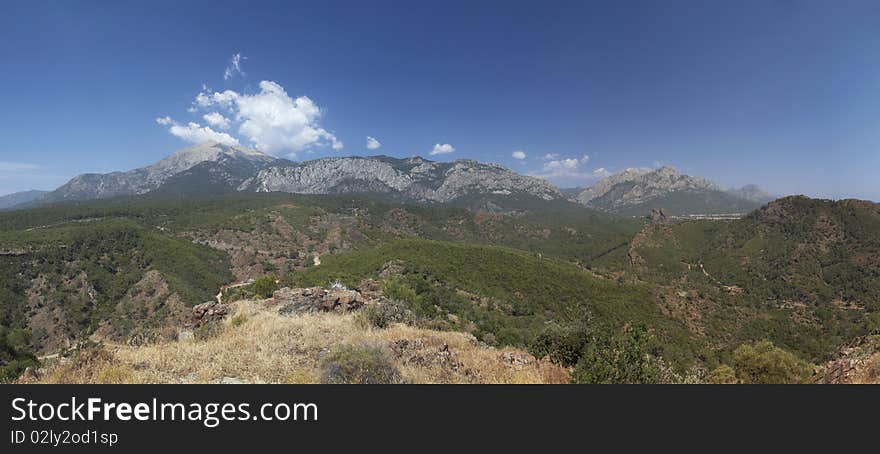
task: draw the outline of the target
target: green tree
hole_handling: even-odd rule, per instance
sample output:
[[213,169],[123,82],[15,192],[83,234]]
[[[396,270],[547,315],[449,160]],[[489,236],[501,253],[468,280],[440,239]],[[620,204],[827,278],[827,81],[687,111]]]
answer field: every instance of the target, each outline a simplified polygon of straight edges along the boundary
[[263,276],[255,280],[251,287],[251,289],[256,296],[263,298],[270,298],[277,289],[278,291],[278,284],[276,276],[272,275],[266,275],[268,276]]
[[739,382],[736,376],[735,371],[733,368],[727,365],[721,365],[712,371],[710,375],[707,377],[706,381],[711,384],[736,384]]
[[808,381],[812,373],[810,365],[796,357],[794,354],[776,346],[768,339],[751,344],[743,344],[734,351],[733,368],[737,379],[742,383],[759,384],[781,384],[804,383]]
[[572,375],[573,383],[627,384],[648,383],[658,383],[662,381],[662,362],[651,347],[651,336],[645,325],[638,325],[619,331],[604,328],[595,330],[579,360]]

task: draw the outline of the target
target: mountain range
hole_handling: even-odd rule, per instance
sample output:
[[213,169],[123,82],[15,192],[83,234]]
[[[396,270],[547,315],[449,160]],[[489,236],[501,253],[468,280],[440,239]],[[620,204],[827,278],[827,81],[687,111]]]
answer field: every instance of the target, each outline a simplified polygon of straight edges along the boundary
[[416,157],[402,159],[385,156],[359,157],[331,157],[299,162],[276,158],[244,147],[205,142],[176,152],[152,165],[128,171],[103,174],[90,173],[77,176],[54,191],[19,193],[0,198],[0,209],[68,201],[103,199],[118,196],[152,194],[181,197],[230,192],[281,192],[307,194],[377,194],[397,201],[457,205],[479,210],[499,211],[537,203],[576,203],[592,209],[626,215],[645,215],[655,208],[663,208],[671,215],[746,213],[773,199],[753,184],[736,190],[724,190],[706,179],[681,174],[671,167],[651,168],[631,168],[605,178],[588,188],[576,191],[562,190],[543,179],[519,174],[500,165],[469,160],[438,162]]

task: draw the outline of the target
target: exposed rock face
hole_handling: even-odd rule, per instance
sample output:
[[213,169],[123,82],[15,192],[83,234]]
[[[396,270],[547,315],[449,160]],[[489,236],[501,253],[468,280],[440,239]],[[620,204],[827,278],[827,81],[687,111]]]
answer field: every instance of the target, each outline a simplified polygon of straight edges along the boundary
[[325,194],[359,192],[364,193],[387,193],[418,201],[448,202],[473,193],[502,195],[527,194],[546,200],[563,199],[563,194],[556,187],[542,179],[520,175],[500,165],[464,160],[447,163],[430,161],[417,157],[406,159],[398,159],[386,157],[349,157],[345,158],[324,158],[288,166],[275,166],[262,170],[253,178],[245,182],[239,189],[266,192],[274,191],[313,194]]
[[652,170],[648,168],[628,168],[622,172],[603,178],[594,185],[583,190],[576,198],[578,202],[584,205],[589,205],[591,201],[606,194],[611,188],[620,183],[632,181],[643,175],[648,173]]
[[229,314],[230,310],[228,305],[212,301],[197,305],[192,308],[192,319],[190,325],[198,327],[208,323],[222,320]]
[[752,198],[762,198],[760,189],[754,186],[747,187],[742,190],[730,192],[705,179],[681,174],[671,167],[666,166],[654,170],[638,168],[629,169],[601,180],[595,185],[582,191],[575,200],[586,206],[604,211],[626,213],[641,208],[641,213],[647,214],[653,208],[665,208],[668,213],[681,214],[741,213],[757,208],[760,204]]
[[84,174],[74,177],[69,182],[41,198],[41,201],[52,202],[56,201],[97,199],[123,195],[134,195],[143,194],[157,189],[167,180],[202,163],[211,162],[221,163],[228,167],[244,167],[251,174],[264,166],[277,161],[273,157],[243,147],[222,145],[216,142],[207,142],[179,151],[152,165],[129,171],[104,174]]
[[357,291],[345,289],[324,289],[320,287],[304,288],[289,288],[285,287],[274,292],[273,297],[274,303],[282,305],[278,312],[286,315],[321,312],[346,312],[360,309],[366,302],[365,298]]
[[666,212],[661,208],[655,208],[651,210],[651,214],[648,217],[650,223],[655,224],[662,224],[668,222],[668,218]]

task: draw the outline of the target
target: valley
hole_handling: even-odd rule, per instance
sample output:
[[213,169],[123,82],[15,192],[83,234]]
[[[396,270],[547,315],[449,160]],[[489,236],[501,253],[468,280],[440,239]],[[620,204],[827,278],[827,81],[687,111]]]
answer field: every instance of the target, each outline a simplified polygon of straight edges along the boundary
[[[821,381],[846,358],[854,358],[844,380],[870,382],[877,359],[873,343],[861,341],[858,353],[848,348],[857,339],[873,339],[880,325],[880,206],[871,202],[815,200],[800,196],[763,202],[739,217],[731,207],[747,207],[747,198],[725,205],[730,195],[704,180],[694,180],[665,167],[656,174],[636,171],[594,189],[587,207],[551,186],[494,166],[470,162],[436,165],[422,159],[384,159],[352,166],[345,158],[295,164],[269,161],[232,170],[227,153],[253,158],[251,154],[207,144],[196,151],[209,160],[175,158],[156,168],[170,169],[170,162],[189,164],[159,177],[140,171],[125,177],[159,184],[142,194],[93,193],[89,200],[44,201],[0,213],[0,307],[3,380],[38,380],[65,381],[59,371],[77,365],[82,381],[179,381],[193,373],[195,382],[221,381],[223,369],[248,382],[322,381],[318,352],[367,343],[386,353],[398,332],[415,332],[420,340],[444,338],[454,354],[495,358],[470,366],[471,375],[408,368],[399,355],[390,360],[409,382],[622,382],[629,383],[760,382],[743,363],[756,355],[784,355],[792,381]],[[245,337],[252,322],[268,330],[264,340],[317,327],[361,333],[356,337],[327,337],[281,372],[247,370],[247,364],[215,364],[213,369],[170,373],[155,360],[176,345],[202,356],[231,341],[245,352],[259,347]],[[277,291],[347,288],[371,301],[358,312],[278,315]],[[193,329],[193,311],[208,301],[222,306],[224,316]],[[496,358],[505,353],[529,358],[527,369],[504,369]],[[592,201],[641,193],[631,205],[629,195],[601,209]],[[380,326],[356,324],[380,311]],[[659,205],[675,200],[691,208],[676,211]],[[95,354],[102,372],[81,363]],[[723,207],[715,213],[699,212],[708,206]],[[220,161],[225,171],[210,170]],[[265,358],[266,365],[285,358]]]

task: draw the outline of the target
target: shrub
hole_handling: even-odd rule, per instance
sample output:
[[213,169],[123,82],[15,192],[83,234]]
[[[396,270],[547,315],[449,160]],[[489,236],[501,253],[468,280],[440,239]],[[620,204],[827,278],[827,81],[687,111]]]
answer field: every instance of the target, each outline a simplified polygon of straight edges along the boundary
[[530,350],[538,358],[548,357],[554,363],[567,367],[571,367],[577,364],[589,341],[590,333],[586,327],[579,327],[572,325],[563,325],[552,321],[545,328],[531,343]]
[[727,365],[721,365],[712,371],[706,381],[711,384],[737,384],[738,382],[734,369]]
[[649,348],[650,336],[646,327],[640,325],[618,332],[607,329],[596,330],[578,361],[572,376],[573,383],[582,383],[632,384],[643,383],[658,383],[662,381],[663,371],[663,363]]
[[234,327],[238,327],[242,325],[247,319],[247,316],[243,314],[237,314],[230,319],[230,324]]
[[407,307],[405,302],[394,300],[385,300],[381,302],[364,306],[358,315],[358,320],[365,326],[383,329],[395,323],[403,323],[411,325],[416,325],[416,320],[414,314]]
[[798,358],[794,354],[775,346],[769,339],[751,344],[743,344],[734,351],[733,360],[733,367],[737,379],[742,383],[761,384],[783,384],[804,383],[808,381],[812,373],[810,365]]
[[28,366],[37,367],[39,364],[36,358],[30,350],[28,346],[31,337],[29,331],[21,329],[10,329],[0,325],[0,384],[11,381],[18,377]]
[[253,284],[251,284],[251,291],[257,296],[263,298],[270,298],[277,289],[278,291],[278,285],[276,276],[272,275],[266,275],[268,276],[263,276],[255,280]]
[[321,382],[328,384],[392,384],[401,382],[401,376],[394,363],[390,353],[380,344],[365,344],[363,345],[343,345],[337,347],[325,355],[320,362]]

